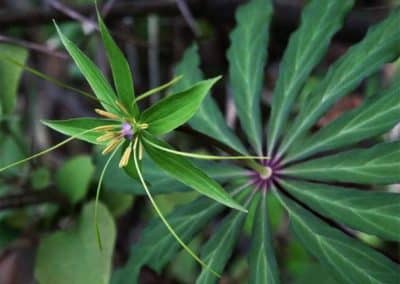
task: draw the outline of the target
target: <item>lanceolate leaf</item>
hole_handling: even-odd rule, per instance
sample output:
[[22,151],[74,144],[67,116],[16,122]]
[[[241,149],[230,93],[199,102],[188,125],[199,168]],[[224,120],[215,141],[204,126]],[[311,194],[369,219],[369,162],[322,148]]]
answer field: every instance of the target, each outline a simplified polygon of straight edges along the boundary
[[342,283],[354,284],[355,283],[377,283],[393,284],[398,283],[398,275],[399,267],[379,253],[358,241],[351,238],[340,231],[329,226],[311,213],[292,201],[278,194],[281,201],[288,211],[290,216],[292,230],[296,236],[308,251],[316,257],[322,264],[326,266],[333,272],[335,277]]
[[134,91],[132,75],[129,64],[121,51],[113,39],[103,21],[99,13],[97,13],[98,17],[99,26],[103,42],[105,46],[107,54],[108,59],[110,63],[113,76],[114,80],[114,84],[120,99],[122,103],[126,108],[136,116],[139,112],[135,99],[135,95]]
[[400,10],[396,10],[385,20],[371,29],[360,43],[354,46],[340,59],[331,67],[324,79],[310,96],[309,103],[303,108],[290,129],[287,134],[280,149],[280,153],[284,152],[293,144],[294,140],[300,136],[312,126],[331,105],[355,88],[363,79],[377,70],[385,63],[395,59],[400,53],[400,14]]
[[278,284],[279,282],[278,269],[275,257],[274,250],[272,243],[272,233],[270,230],[267,206],[266,194],[262,194],[261,198],[255,199],[258,201],[258,205],[253,225],[253,229],[250,253],[248,258],[250,273],[249,283],[270,284]]
[[157,135],[164,134],[171,131],[185,123],[195,114],[198,109],[211,88],[221,77],[217,77],[212,79],[202,81],[196,84],[182,92],[166,97],[146,110],[144,112],[141,117],[142,122],[147,123],[149,126],[148,131],[153,134]]
[[[218,273],[222,273],[225,266],[233,250],[242,228],[245,220],[246,214],[242,212],[232,211],[218,227],[218,229],[207,242],[202,249],[201,257]],[[217,283],[218,278],[207,270],[203,269],[201,273],[196,280],[196,284],[206,284]],[[248,192],[244,192],[239,199],[243,201]]]
[[[190,191],[190,188],[168,175],[165,171],[161,169],[145,155],[142,161],[142,171],[146,181],[147,180],[152,194],[163,194],[177,192]],[[133,180],[118,167],[118,159],[112,161],[105,175],[103,183],[105,190],[113,192],[140,195],[144,195],[145,193],[139,181]],[[219,163],[208,161],[193,161],[195,165],[205,172],[208,176],[217,181],[224,182],[239,177],[245,177],[243,169],[224,163]],[[96,169],[102,169],[106,161],[106,157],[100,154],[96,156]]]
[[98,68],[77,46],[63,34],[57,25],[55,26],[63,44],[81,72],[86,79],[96,96],[104,108],[105,109],[111,112],[117,113],[120,112],[116,106],[115,102],[117,98],[112,88],[105,77]]
[[283,173],[292,175],[303,178],[322,181],[349,182],[363,184],[392,184],[400,182],[400,141],[391,143],[383,143],[367,149],[359,149],[345,152],[297,164],[284,170]]
[[336,221],[363,232],[381,237],[388,240],[400,241],[400,194],[384,192],[377,192],[365,191],[321,184],[297,181],[281,181],[282,186],[291,194],[318,212]]
[[283,57],[280,69],[279,78],[273,96],[272,107],[269,124],[268,134],[268,152],[270,155],[284,127],[295,98],[304,84],[310,73],[325,53],[332,37],[342,24],[344,16],[352,6],[354,1],[352,0],[328,1],[314,0],[304,8],[300,27],[291,37],[287,48]]
[[[86,131],[100,126],[107,125],[114,125],[118,126],[118,122],[112,120],[93,118],[74,118],[76,119],[62,120],[43,120],[42,123],[54,130],[59,132],[68,136],[74,136]],[[105,132],[91,131],[84,134],[80,135],[76,138],[93,144],[102,144],[95,140]]]
[[[154,162],[161,168],[167,172],[173,177],[204,195],[217,201],[229,207],[242,211],[247,211],[228,195],[220,185],[208,176],[201,170],[186,159],[184,157],[176,155],[163,151],[144,143],[144,148]],[[165,147],[169,147],[169,145],[155,138],[151,138],[149,134],[146,138],[153,140],[151,141]]]
[[287,158],[291,161],[303,158],[318,152],[325,151],[353,144],[368,138],[385,133],[394,127],[400,120],[400,81],[396,81],[391,88],[382,95],[373,97],[369,99],[360,107],[341,116],[327,126],[323,128],[311,137],[302,141],[302,143],[296,143],[289,153]]
[[28,53],[25,49],[18,47],[6,44],[0,44],[0,88],[1,92],[0,99],[0,115],[6,115],[11,113],[14,109],[16,101],[17,94],[17,90],[22,73],[23,69],[11,63],[1,59],[4,57],[6,58],[11,57],[19,62],[23,63],[27,60]]
[[263,194],[257,208],[253,225],[253,230],[250,253],[248,259],[249,259],[250,277],[249,283],[279,283],[278,267],[277,266],[272,239],[272,232],[270,231],[269,220],[269,216],[267,208],[267,196]]
[[[230,128],[226,125],[224,118],[215,101],[211,96],[206,96],[206,97],[198,110],[189,122],[191,127],[200,132],[224,143],[242,154],[247,153],[243,145]],[[186,50],[180,63],[175,67],[175,75],[183,75],[183,78],[171,89],[173,93],[182,92],[197,82],[203,79],[203,74],[199,67],[200,63],[200,58],[199,58],[197,45],[194,44]]]
[[229,72],[236,106],[242,127],[258,154],[262,152],[261,145],[261,125],[260,102],[262,86],[264,75],[263,69],[266,63],[269,27],[272,11],[271,0],[251,0],[248,4],[241,6],[236,13],[237,26],[231,34],[231,46],[227,54],[230,65]]
[[[112,284],[128,284],[137,283],[140,270],[143,265],[148,265],[153,269],[159,272],[178,252],[181,248],[172,235],[168,231],[163,223],[159,219],[155,219],[145,229],[138,243],[133,246],[131,252],[131,256],[127,264],[123,269],[119,271]],[[183,241],[188,242],[192,239],[194,235],[204,227],[211,218],[223,210],[224,207],[217,203],[211,201],[205,198],[200,198],[178,209],[171,214],[167,218],[169,222]]]

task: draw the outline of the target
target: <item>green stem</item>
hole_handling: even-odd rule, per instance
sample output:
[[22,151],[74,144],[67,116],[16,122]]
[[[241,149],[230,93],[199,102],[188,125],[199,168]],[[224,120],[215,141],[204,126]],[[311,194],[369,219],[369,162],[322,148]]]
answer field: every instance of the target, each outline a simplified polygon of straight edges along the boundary
[[267,176],[269,173],[267,168],[261,164],[257,162],[254,160],[247,160],[246,163],[249,167],[257,172],[261,175],[263,176]]
[[173,85],[179,81],[183,77],[182,75],[174,78],[174,79],[167,83],[155,88],[148,91],[142,94],[136,98],[136,102],[137,102],[144,99],[145,98],[161,91]]
[[98,204],[100,195],[101,187],[106,171],[108,168],[111,161],[115,155],[116,153],[123,143],[120,143],[117,147],[111,154],[107,160],[101,172],[99,180],[96,191],[95,204],[94,215],[96,234],[97,240],[100,250],[102,250],[102,244],[100,232],[98,224]]
[[147,186],[142,174],[141,170],[139,166],[137,154],[138,138],[136,138],[134,142],[133,151],[134,149],[134,164],[140,180],[151,203],[154,209],[166,227],[172,235],[183,248],[202,266],[218,277],[222,277],[199,258],[184,242],[177,234],[166,219],[153,198],[151,193]]

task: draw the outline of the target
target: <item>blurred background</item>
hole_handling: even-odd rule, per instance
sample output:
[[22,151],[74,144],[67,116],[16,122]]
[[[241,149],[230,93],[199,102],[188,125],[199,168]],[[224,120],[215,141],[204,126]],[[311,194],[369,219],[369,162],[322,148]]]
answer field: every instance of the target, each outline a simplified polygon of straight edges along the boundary
[[[61,45],[52,21],[56,21],[67,36],[95,61],[105,74],[111,75],[96,24],[95,10],[93,0],[0,0],[0,53],[13,58],[15,62],[0,61],[0,96],[16,98],[10,109],[0,111],[0,167],[59,142],[63,137],[40,125],[40,119],[61,119],[94,115],[95,103],[72,89],[63,88],[60,83],[90,92],[88,86]],[[99,170],[104,162],[98,155],[98,150],[80,142],[74,142],[31,163],[0,174],[0,284],[35,283],[34,272],[37,265],[37,249],[42,237],[61,228],[68,228],[73,224],[85,201],[93,199]],[[208,77],[227,73],[226,51],[229,46],[229,33],[235,25],[234,11],[246,0],[98,0],[99,7],[107,25],[130,62],[137,94],[169,81],[172,77],[174,64],[178,62],[186,48],[194,42],[198,43],[204,72]],[[111,172],[106,182],[102,199],[114,216],[117,226],[117,240],[113,260],[113,269],[123,266],[128,259],[130,244],[139,238],[141,231],[153,214],[144,197],[136,194],[139,189],[132,189],[130,180],[122,174]],[[325,272],[291,237],[287,227],[287,218],[277,203],[271,199],[273,225],[278,247],[277,254],[286,283],[336,283],[327,277]],[[317,82],[330,64],[363,37],[369,27],[383,18],[400,4],[394,0],[359,0],[349,15],[343,28],[334,38],[329,51],[314,73],[312,80]],[[290,35],[298,26],[301,10],[307,1],[295,0],[275,0],[263,94],[264,103],[268,105],[278,73],[279,64]],[[359,105],[365,97],[374,95],[392,79],[399,64],[389,64],[379,73],[367,79],[354,93],[342,100],[319,122],[318,127],[322,127],[342,113]],[[196,273],[196,264],[185,254],[181,254],[161,275],[144,268],[141,274],[142,283],[192,283]],[[246,271],[242,254],[247,248],[244,235],[227,277],[222,279],[220,283],[245,283]],[[235,111],[230,100],[227,78],[216,87],[214,94],[230,125],[236,128]],[[158,195],[157,199],[165,212],[196,197],[191,193]],[[194,138],[184,130],[172,139],[184,148],[208,147],[205,140]],[[364,235],[363,239],[374,247],[384,250],[394,258],[398,258],[398,248],[391,244],[383,244],[375,237]],[[399,136],[400,126],[386,137],[391,140]],[[74,192],[78,197],[72,201],[62,192]],[[51,78],[42,78],[33,70],[37,70]],[[268,118],[268,108],[263,108],[263,115]]]

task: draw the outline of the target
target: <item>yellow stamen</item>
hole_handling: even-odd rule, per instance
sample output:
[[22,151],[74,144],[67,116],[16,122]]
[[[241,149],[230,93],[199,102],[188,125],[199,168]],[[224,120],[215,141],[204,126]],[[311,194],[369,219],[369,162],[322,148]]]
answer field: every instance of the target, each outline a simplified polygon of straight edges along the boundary
[[112,130],[118,127],[120,127],[120,125],[104,125],[102,126],[97,127],[93,130],[98,131],[105,131]]
[[112,139],[116,137],[119,134],[117,134],[113,132],[109,132],[105,133],[105,134],[101,136],[96,139],[97,142],[104,142]]
[[119,163],[119,168],[125,167],[128,164],[130,156],[131,156],[132,150],[132,144],[130,143],[124,152],[121,159]]
[[121,142],[121,138],[119,136],[118,138],[114,138],[103,151],[102,154],[104,155],[109,153],[115,149],[119,144]]
[[119,117],[118,116],[112,113],[99,109],[97,109],[96,107],[95,112],[101,116],[105,117],[106,118],[113,119],[117,119],[118,121]]
[[139,143],[138,156],[139,160],[142,160],[143,158],[143,145],[140,141]]
[[138,124],[137,126],[139,129],[144,130],[148,128],[150,126],[146,123],[141,123],[143,124]]

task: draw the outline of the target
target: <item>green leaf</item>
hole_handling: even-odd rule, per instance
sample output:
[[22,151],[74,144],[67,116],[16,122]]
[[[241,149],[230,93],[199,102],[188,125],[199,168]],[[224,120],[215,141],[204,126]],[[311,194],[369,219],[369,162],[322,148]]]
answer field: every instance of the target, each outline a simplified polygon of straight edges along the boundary
[[38,250],[35,269],[35,277],[38,282],[42,284],[69,284],[74,283],[97,284],[108,284],[111,271],[112,258],[116,235],[116,229],[114,221],[112,217],[105,206],[99,203],[98,212],[100,229],[103,246],[102,251],[98,248],[93,220],[94,202],[91,202],[84,207],[78,222],[75,227],[67,231],[60,231],[43,238]]
[[114,125],[119,126],[118,122],[111,120],[106,119],[90,118],[74,118],[76,119],[60,120],[42,120],[42,123],[54,130],[59,132],[68,136],[73,136],[80,135],[76,139],[82,140],[88,142],[92,144],[105,144],[96,141],[97,138],[104,134],[104,132],[95,131],[91,131],[84,134],[78,135],[81,133],[94,128],[105,125]]
[[[224,268],[233,250],[242,229],[246,216],[243,212],[232,211],[223,221],[218,227],[217,231],[212,236],[203,247],[201,253],[201,258],[217,272],[222,274]],[[196,280],[196,284],[217,283],[218,278],[209,271],[203,268],[201,273]],[[238,200],[243,201],[248,192],[244,192],[239,196]]]
[[33,189],[38,190],[44,189],[45,188],[49,186],[51,182],[51,174],[49,169],[45,167],[38,167],[40,168],[34,170],[31,174],[30,182]]
[[272,98],[272,104],[268,132],[268,153],[270,156],[284,128],[294,101],[311,72],[321,59],[326,52],[332,37],[342,25],[344,16],[352,6],[354,1],[350,0],[330,1],[313,0],[303,9],[301,20],[301,24],[297,31],[291,35],[289,42],[282,60],[277,83]]
[[301,263],[302,267],[302,272],[298,275],[292,276],[295,280],[294,284],[322,284],[320,283],[329,284],[340,284],[333,278],[331,276],[325,267],[319,264],[315,263],[303,263],[305,262]]
[[288,174],[303,178],[321,181],[344,182],[349,182],[363,184],[392,184],[400,182],[400,141],[389,143],[382,143],[367,149],[358,149],[337,154],[300,163],[283,170],[283,174]]
[[321,263],[331,270],[336,278],[343,283],[353,284],[356,283],[382,283],[393,284],[398,283],[398,267],[387,258],[360,242],[355,240],[336,229],[331,227],[297,204],[277,193],[281,201],[288,211],[290,216],[292,230],[296,236],[310,253],[314,255]]
[[318,212],[343,224],[363,232],[381,237],[388,240],[400,241],[400,194],[387,192],[365,191],[328,185],[297,181],[281,181],[282,186],[294,196]]
[[120,111],[117,107],[115,102],[117,98],[112,88],[102,73],[99,69],[78,47],[62,33],[56,23],[55,25],[58,33],[61,40],[63,44],[81,72],[86,79],[96,96],[100,102],[104,109],[115,114],[120,113]]
[[[23,160],[26,154],[21,148],[20,145],[16,139],[10,135],[4,135],[0,132],[0,168],[6,167],[6,166],[11,164],[16,161]],[[1,176],[14,176],[12,177],[18,176],[23,172],[24,164],[16,167],[10,168],[3,172],[1,172]]]
[[279,150],[282,155],[293,143],[297,138],[305,133],[332,105],[342,97],[349,93],[365,78],[378,70],[382,65],[395,59],[400,53],[400,14],[400,10],[396,10],[386,19],[379,24],[371,28],[363,40],[349,49],[346,54],[333,64],[320,84],[316,87],[314,92],[309,96],[310,100],[302,110],[288,131]]
[[117,45],[109,32],[100,15],[97,10],[97,14],[101,36],[106,49],[107,56],[110,63],[116,90],[122,103],[130,113],[132,113],[136,118],[139,113],[139,110],[135,100],[135,95],[132,76],[131,70],[128,62],[120,49]]
[[101,194],[101,200],[106,204],[107,208],[109,208],[111,214],[116,218],[118,218],[122,216],[126,213],[131,209],[135,199],[135,197],[129,194],[111,192],[109,191],[103,191]]
[[212,79],[202,81],[192,86],[192,87],[181,92],[167,97],[161,100],[143,112],[141,118],[142,122],[149,124],[148,132],[157,135],[164,134],[173,130],[186,122],[195,114],[211,88],[221,77],[217,77]]
[[238,9],[236,14],[237,26],[230,35],[231,45],[228,51],[227,56],[229,62],[229,66],[230,81],[232,85],[235,103],[242,127],[252,145],[259,155],[262,151],[261,146],[261,120],[260,103],[264,74],[263,70],[267,60],[267,49],[269,33],[269,25],[272,13],[272,5],[270,0],[251,0],[249,3],[242,6]]
[[[190,190],[190,188],[170,176],[145,155],[142,161],[142,170],[146,180],[149,181],[150,190],[154,194],[162,194],[176,192],[185,192]],[[139,195],[145,194],[142,185],[136,180],[134,180],[118,167],[118,161],[114,159],[111,163],[105,175],[103,183],[106,190],[113,192],[125,193]],[[193,161],[196,167],[198,167],[213,179],[222,182],[241,176],[244,177],[243,169],[229,164],[221,163],[217,163],[209,161]],[[96,156],[96,167],[99,171],[95,174],[99,177],[100,170],[105,164],[107,157],[99,153]]]
[[63,164],[61,168],[57,171],[56,176],[56,182],[59,190],[65,194],[69,199],[72,204],[74,204],[82,200],[86,195],[89,189],[89,186],[95,169],[90,156],[76,156]]
[[[131,255],[129,260],[125,267],[120,270],[112,281],[113,284],[128,284],[137,283],[140,270],[142,266],[147,265],[156,271],[160,272],[163,267],[176,255],[181,248],[162,222],[157,218],[151,221],[143,232],[139,242],[134,245],[131,250]],[[176,210],[167,217],[168,221],[185,243],[189,242],[194,236],[198,232],[204,227],[211,218],[223,210],[224,207],[217,203],[213,202],[206,198],[200,198]]]
[[250,252],[248,258],[250,273],[249,283],[270,284],[279,284],[279,280],[278,269],[271,237],[272,235],[269,224],[269,215],[267,209],[267,197],[264,193],[261,198],[257,198],[258,205],[253,225],[253,229]]
[[[210,96],[206,96],[206,97],[195,115],[190,119],[189,123],[192,128],[221,142],[227,145],[233,149],[243,154],[247,152],[240,141],[233,132],[227,125],[221,112],[215,100]],[[174,93],[180,92],[185,90],[197,82],[203,79],[203,74],[199,67],[200,61],[197,45],[194,44],[186,50],[181,60],[175,69],[175,75],[185,75],[175,86],[171,88],[171,92]]]
[[19,62],[23,64],[27,61],[28,53],[26,49],[6,44],[0,44],[0,86],[1,93],[0,98],[0,115],[8,115],[14,110],[16,102],[17,92],[19,82],[23,71],[24,70],[2,59],[3,56],[4,58],[11,57]]
[[300,143],[296,143],[290,150],[288,154],[288,158],[291,162],[296,159],[300,159],[322,151],[326,151],[353,144],[368,138],[383,134],[393,128],[400,121],[400,98],[399,94],[400,90],[400,81],[397,81],[391,88],[378,97],[373,97],[369,99],[360,107],[343,115],[317,132],[317,133]]
[[[154,162],[161,168],[170,174],[171,176],[190,187],[202,194],[219,202],[229,207],[242,211],[246,211],[244,208],[230,197],[219,184],[212,179],[201,170],[186,159],[184,157],[165,152],[144,143],[144,148]],[[148,135],[147,139],[152,139],[152,142],[160,145],[164,147],[171,148],[168,144]]]

